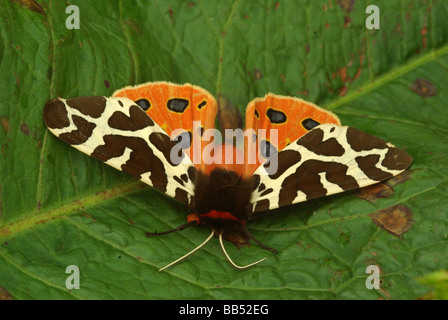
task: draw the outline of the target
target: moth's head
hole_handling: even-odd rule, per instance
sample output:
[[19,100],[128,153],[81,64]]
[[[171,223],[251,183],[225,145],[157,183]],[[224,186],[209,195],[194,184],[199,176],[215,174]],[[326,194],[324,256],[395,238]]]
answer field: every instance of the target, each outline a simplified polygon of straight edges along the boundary
[[222,235],[223,238],[233,243],[238,246],[243,245],[249,243],[250,237],[247,230],[245,226],[245,221],[237,218],[229,212],[213,210],[209,212],[201,215],[195,213],[191,214],[187,217],[187,221],[190,222],[195,221],[197,225],[206,226],[213,230],[216,236]]
[[210,227],[212,229],[211,233],[204,242],[183,256],[158,270],[161,271],[180,261],[201,248],[215,236],[219,238],[220,245],[225,255],[231,264],[237,268],[242,269],[247,268],[265,260],[267,257],[264,258],[244,266],[240,266],[234,263],[227,253],[223,241],[223,238],[233,243],[237,246],[248,244],[250,239],[252,239],[261,247],[276,254],[276,250],[267,247],[263,245],[255,238],[251,235],[245,227],[245,221],[237,218],[228,212],[212,210],[205,214],[190,214],[187,218],[187,223],[169,231],[158,233],[147,233],[147,236],[152,235],[160,235],[182,230],[194,225],[202,225]]

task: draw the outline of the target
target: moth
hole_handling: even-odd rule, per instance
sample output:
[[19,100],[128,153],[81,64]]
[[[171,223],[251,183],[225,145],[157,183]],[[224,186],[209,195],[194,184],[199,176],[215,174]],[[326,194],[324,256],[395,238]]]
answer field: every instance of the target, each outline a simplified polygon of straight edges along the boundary
[[73,147],[115,168],[125,172],[171,197],[186,204],[190,210],[186,223],[174,229],[148,235],[159,235],[184,229],[194,225],[210,227],[211,232],[205,241],[193,250],[160,270],[165,269],[196,251],[216,235],[227,259],[237,268],[246,268],[262,261],[266,258],[244,266],[237,265],[227,254],[223,241],[227,240],[239,246],[253,241],[264,249],[276,252],[253,237],[246,226],[248,221],[263,212],[313,199],[363,187],[388,179],[406,170],[412,162],[411,156],[404,151],[381,139],[352,127],[342,126],[338,117],[331,112],[298,98],[271,94],[253,100],[247,105],[245,130],[239,142],[223,143],[213,135],[218,107],[217,101],[210,93],[200,87],[189,84],[180,85],[167,82],[149,82],[135,86],[131,86],[115,91],[111,97],[98,96],[51,100],[46,104],[43,112],[45,124],[52,133]]

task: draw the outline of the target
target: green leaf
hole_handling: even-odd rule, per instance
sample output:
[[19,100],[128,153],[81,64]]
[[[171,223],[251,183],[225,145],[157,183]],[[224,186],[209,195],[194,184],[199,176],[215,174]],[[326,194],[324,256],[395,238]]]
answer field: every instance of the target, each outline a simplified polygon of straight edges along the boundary
[[429,293],[424,296],[424,298],[440,300],[448,300],[448,272],[445,270],[440,270],[424,276],[418,279],[417,280],[421,283],[429,286],[433,289]]
[[[429,289],[414,279],[432,272],[448,268],[448,155],[448,92],[445,88],[448,75],[448,3],[444,1],[379,1],[380,29],[368,30],[365,25],[367,1],[197,1],[38,1],[44,13],[19,4],[23,1],[0,0],[0,288],[15,299],[386,299],[413,299],[422,295]],[[187,208],[125,175],[77,151],[50,134],[43,122],[42,113],[45,102],[57,96],[108,95],[123,86],[158,80],[196,84],[227,100],[244,114],[246,104],[252,99],[270,92],[301,97],[332,110],[346,124],[376,135],[406,150],[414,159],[408,180],[394,185],[392,196],[369,201],[350,192],[278,210],[247,224],[251,231],[261,242],[279,251],[275,256],[255,246],[238,249],[228,243],[227,250],[238,264],[250,263],[268,255],[268,259],[257,266],[240,271],[228,264],[216,241],[212,241],[198,252],[163,272],[157,270],[196,247],[207,237],[209,230],[194,228],[164,236],[147,238],[145,232],[172,228],[185,222]],[[397,236],[385,222],[373,221],[373,213],[390,208],[406,208],[404,217],[399,209],[392,211],[411,225],[409,230]],[[366,267],[376,264],[380,271],[380,289],[366,289]],[[70,15],[64,12],[69,4],[78,5],[80,13],[80,29],[67,29],[65,22]],[[66,289],[66,267],[77,265],[80,272],[80,289]]]

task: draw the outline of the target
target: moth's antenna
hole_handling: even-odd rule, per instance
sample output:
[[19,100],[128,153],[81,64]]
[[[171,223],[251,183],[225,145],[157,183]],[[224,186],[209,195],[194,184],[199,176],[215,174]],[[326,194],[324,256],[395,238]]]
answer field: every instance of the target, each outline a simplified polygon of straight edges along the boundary
[[222,232],[219,236],[219,241],[222,249],[226,257],[233,266],[239,269],[243,269],[248,268],[265,260],[267,257],[264,258],[260,260],[244,266],[240,266],[235,264],[229,256],[226,251],[223,243],[222,236]]
[[174,232],[183,230],[189,227],[197,224],[197,221],[193,221],[195,220],[188,222],[173,229],[167,231],[161,232],[157,232],[151,233],[153,232],[145,232],[146,237],[151,236],[156,236],[168,234]]
[[213,237],[214,233],[213,229],[211,233],[208,237],[204,242],[194,249],[183,256],[174,261],[162,268],[158,270],[160,272],[169,267],[173,265],[187,257],[195,252],[201,248]]

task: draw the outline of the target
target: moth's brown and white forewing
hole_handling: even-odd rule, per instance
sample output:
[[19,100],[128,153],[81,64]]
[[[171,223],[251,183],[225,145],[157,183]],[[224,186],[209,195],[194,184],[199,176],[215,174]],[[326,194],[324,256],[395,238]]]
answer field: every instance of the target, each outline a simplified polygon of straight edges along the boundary
[[268,171],[269,163],[265,163],[256,170],[253,176],[256,183],[251,200],[253,213],[274,209],[279,207],[370,185],[382,181],[398,174],[408,168],[412,161],[411,157],[404,151],[374,136],[351,127],[340,126],[332,124],[321,124],[288,146],[277,154],[278,168],[274,173]]
[[170,154],[171,150],[175,144],[161,127],[157,124],[133,101],[127,98],[82,97],[70,99],[55,99],[47,103],[44,110],[44,121],[51,132],[80,151],[98,159],[117,169],[121,170],[160,190],[168,195],[188,204],[194,192],[194,188],[191,177],[195,169],[190,159],[183,154],[179,157],[180,161],[172,161]]

